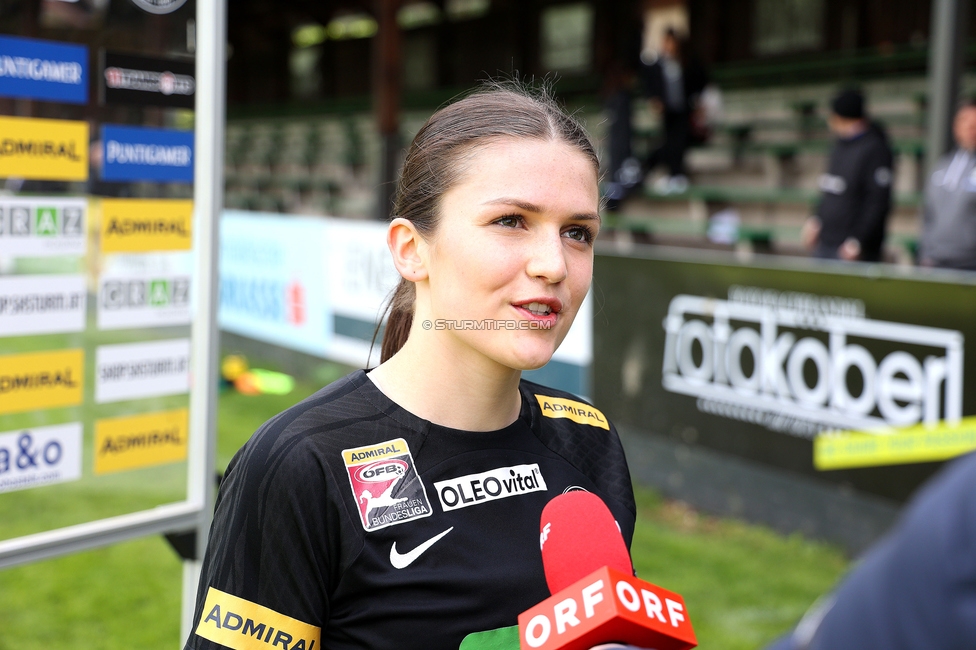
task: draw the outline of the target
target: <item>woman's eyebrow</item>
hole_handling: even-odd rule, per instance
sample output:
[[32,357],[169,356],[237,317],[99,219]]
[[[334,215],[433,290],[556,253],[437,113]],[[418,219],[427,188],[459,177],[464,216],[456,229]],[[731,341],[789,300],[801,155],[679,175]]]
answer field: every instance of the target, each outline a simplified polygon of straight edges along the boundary
[[[509,197],[502,197],[484,202],[483,205],[512,205],[528,212],[540,213],[545,211],[542,207],[527,201],[521,199]],[[572,216],[572,220],[589,221],[603,221],[598,213],[579,213]]]
[[506,197],[502,197],[484,202],[483,205],[491,205],[502,204],[515,206],[530,212],[544,212],[541,207],[527,201],[521,199]]

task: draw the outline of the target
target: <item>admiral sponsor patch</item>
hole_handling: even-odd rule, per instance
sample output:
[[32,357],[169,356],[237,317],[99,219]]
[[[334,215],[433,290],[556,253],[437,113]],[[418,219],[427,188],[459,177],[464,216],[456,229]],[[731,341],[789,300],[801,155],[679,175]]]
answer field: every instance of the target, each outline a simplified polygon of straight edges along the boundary
[[567,418],[577,423],[589,425],[609,430],[609,424],[603,413],[597,409],[587,404],[573,400],[536,394],[535,396],[539,403],[544,416],[552,418]]
[[430,516],[431,508],[424,485],[417,473],[414,461],[405,440],[401,438],[370,446],[343,450],[342,455],[348,472],[353,495],[361,515],[363,526],[366,531],[376,530],[415,519]]
[[486,502],[538,491],[546,491],[547,487],[538,464],[526,464],[499,468],[476,474],[472,474],[434,483],[434,487],[444,511],[455,510]]
[[269,650],[275,648],[286,650],[314,650],[320,643],[321,629],[247,600],[210,587],[208,591],[201,620],[194,633],[199,636],[234,650]]

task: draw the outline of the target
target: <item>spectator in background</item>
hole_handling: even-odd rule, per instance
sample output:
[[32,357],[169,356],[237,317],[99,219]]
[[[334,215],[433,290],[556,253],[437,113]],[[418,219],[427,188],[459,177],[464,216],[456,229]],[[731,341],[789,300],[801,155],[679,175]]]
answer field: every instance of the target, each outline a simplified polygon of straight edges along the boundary
[[971,98],[960,107],[955,116],[953,130],[957,148],[937,162],[927,185],[922,213],[922,229],[918,262],[923,265],[976,270],[976,98]]
[[822,193],[815,214],[805,222],[802,234],[804,243],[818,258],[869,261],[880,261],[888,216],[891,208],[892,163],[893,156],[886,134],[880,126],[866,118],[863,95],[855,90],[844,90],[832,99],[829,127],[836,140],[830,155],[827,172],[820,177],[819,186]]
[[662,146],[652,152],[647,162],[648,173],[663,162],[668,168],[669,174],[658,181],[654,188],[661,193],[683,192],[687,189],[688,181],[684,162],[685,154],[694,136],[693,119],[698,117],[698,100],[707,83],[707,77],[703,69],[689,54],[687,43],[670,27],[665,34],[659,54],[651,61],[643,60],[642,73],[645,94],[650,100],[653,109],[661,115],[664,139]]
[[606,77],[607,97],[604,104],[607,117],[607,157],[606,180],[604,186],[605,209],[610,212],[616,212],[625,198],[642,180],[641,162],[632,155],[631,146],[632,133],[631,86],[632,75],[623,70],[617,65],[612,65]]

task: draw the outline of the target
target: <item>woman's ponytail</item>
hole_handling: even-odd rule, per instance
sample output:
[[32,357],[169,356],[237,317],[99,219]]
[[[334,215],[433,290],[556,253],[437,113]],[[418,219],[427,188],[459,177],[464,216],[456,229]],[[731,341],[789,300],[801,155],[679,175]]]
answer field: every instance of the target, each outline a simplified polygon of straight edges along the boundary
[[381,363],[386,361],[399,351],[408,338],[412,323],[414,312],[415,284],[401,277],[387,308],[388,314],[381,346]]

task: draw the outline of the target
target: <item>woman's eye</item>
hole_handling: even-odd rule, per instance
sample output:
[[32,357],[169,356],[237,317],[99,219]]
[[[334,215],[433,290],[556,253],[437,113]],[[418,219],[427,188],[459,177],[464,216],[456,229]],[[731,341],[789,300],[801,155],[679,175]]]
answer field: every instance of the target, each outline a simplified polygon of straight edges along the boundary
[[516,215],[510,215],[499,218],[494,222],[498,224],[507,227],[518,227],[521,222],[521,218]]
[[584,226],[575,226],[566,231],[566,234],[571,238],[581,242],[590,243],[593,241],[593,234],[591,230]]

